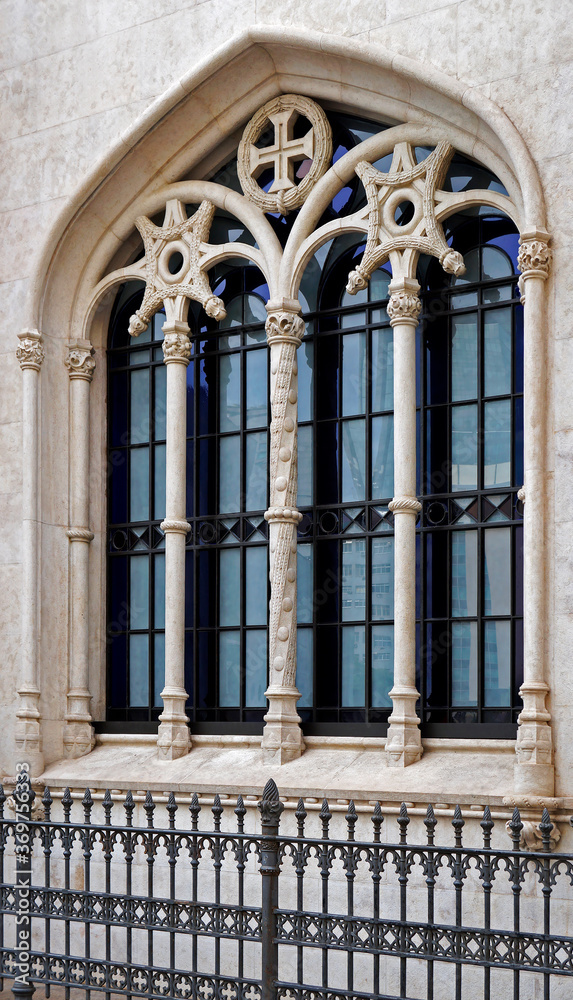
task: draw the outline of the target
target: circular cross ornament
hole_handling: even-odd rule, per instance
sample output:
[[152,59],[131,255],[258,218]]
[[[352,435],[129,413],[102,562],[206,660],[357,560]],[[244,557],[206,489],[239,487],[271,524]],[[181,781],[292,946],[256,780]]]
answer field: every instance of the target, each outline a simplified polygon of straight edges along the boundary
[[[257,111],[246,127],[238,151],[238,175],[244,194],[265,212],[279,212],[283,215],[301,206],[320,177],[325,173],[332,158],[332,132],[324,111],[313,101],[303,96],[288,94],[274,98]],[[301,116],[310,121],[310,128],[302,138],[293,138],[294,123]],[[274,172],[273,181],[268,191],[264,191],[256,180],[267,168]],[[265,130],[273,129],[273,140],[271,144],[261,148],[256,145]],[[307,172],[297,184],[295,177],[297,167],[306,160],[311,161]]]

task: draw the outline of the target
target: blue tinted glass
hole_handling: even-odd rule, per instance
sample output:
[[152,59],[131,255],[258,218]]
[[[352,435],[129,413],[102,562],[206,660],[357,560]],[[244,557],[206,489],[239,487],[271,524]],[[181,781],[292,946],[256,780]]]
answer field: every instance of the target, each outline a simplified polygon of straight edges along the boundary
[[477,531],[458,531],[453,533],[451,544],[451,577],[452,599],[452,617],[473,617],[477,615],[477,574],[478,570],[477,559]]
[[393,415],[386,415],[372,418],[372,499],[392,498],[394,485],[393,429]]
[[219,322],[219,329],[221,330],[242,325],[243,319],[243,295],[238,295],[225,304],[226,314],[225,318]]
[[267,317],[267,313],[264,302],[259,296],[252,294],[248,294],[244,296],[244,323],[247,325],[259,323],[264,325]]
[[154,636],[154,706],[162,706],[161,693],[165,685],[165,637],[164,633],[156,633]]
[[154,471],[154,519],[163,519],[166,514],[166,445],[155,445],[154,454],[155,467]]
[[499,486],[503,487],[511,485],[511,401],[507,399],[484,404],[484,487]]
[[149,447],[142,447],[130,450],[130,521],[148,520],[149,515]]
[[250,511],[262,510],[266,507],[268,474],[267,469],[267,431],[249,433],[246,437],[246,491],[245,510]]
[[342,707],[364,706],[365,702],[365,626],[344,626],[342,630]]
[[484,705],[489,706],[511,706],[510,688],[511,666],[511,623],[507,621],[501,622],[489,621],[484,624]]
[[394,625],[372,625],[372,706],[382,708],[392,708],[392,702],[389,696],[393,683],[394,659]]
[[[164,628],[165,624],[165,558],[164,554],[159,554],[154,557],[154,627],[159,629]],[[190,582],[186,580],[186,588]]]
[[109,432],[111,446],[128,444],[128,397],[127,386],[128,372],[116,372],[110,382],[111,410],[111,416]]
[[480,278],[479,253],[478,249],[474,249],[464,254],[464,262],[466,270],[464,274],[457,277],[453,280],[452,284],[456,286],[465,284],[478,282]]
[[493,246],[484,246],[482,250],[482,276],[484,280],[497,279],[506,277],[510,277],[513,273],[513,268],[509,259],[503,251]]
[[267,425],[268,394],[267,385],[267,349],[250,351],[246,355],[246,366],[247,370],[246,427],[259,427]]
[[127,505],[127,487],[128,453],[126,450],[111,452],[109,460],[111,501],[111,508],[110,515],[112,524],[124,523],[128,520]]
[[241,408],[240,404],[241,394],[240,371],[240,354],[219,357],[219,431],[240,430]]
[[511,528],[485,529],[484,535],[484,615],[509,615],[511,611],[511,560],[510,556],[511,536]]
[[477,350],[478,346],[477,327],[477,313],[460,316],[452,316],[452,345],[451,358],[452,370],[451,374],[452,386],[452,401],[477,397]]
[[313,428],[311,424],[298,428],[297,454],[298,456],[298,487],[297,498],[299,507],[310,506],[313,500]]
[[366,364],[366,334],[362,332],[344,336],[342,342],[343,374],[342,381],[342,416],[365,413],[366,386],[365,382]]
[[392,619],[394,612],[394,540],[391,536],[386,538],[376,538],[372,540],[372,619]]
[[132,707],[149,706],[149,669],[148,658],[149,638],[147,634],[137,634],[129,636],[129,702]]
[[147,442],[149,438],[149,369],[130,372],[130,422],[131,444],[137,444]]
[[477,639],[477,622],[469,622],[465,623],[453,623],[452,628],[452,706],[477,706],[477,688],[478,666]]
[[524,476],[523,465],[524,461],[523,446],[523,398],[518,397],[514,401],[514,474],[513,481],[515,485],[522,484],[524,480]]
[[151,324],[153,334],[152,339],[158,341],[163,341],[163,326],[166,320],[165,313],[162,311],[153,316]]
[[298,371],[298,418],[300,422],[312,419],[313,408],[312,404],[313,394],[313,381],[314,377],[313,368],[313,362],[314,346],[312,341],[303,341],[297,353]]
[[484,324],[484,395],[489,396],[503,395],[511,393],[511,308],[503,308],[489,311],[485,313]]
[[378,268],[372,275],[369,282],[370,294],[370,301],[373,302],[384,300],[389,297],[389,286],[391,278],[387,271]]
[[350,541],[342,541],[342,568],[341,581],[342,603],[342,621],[348,621],[364,620],[365,614],[366,543],[365,539],[354,539]]
[[262,707],[266,705],[264,694],[267,686],[267,636],[266,629],[247,630],[245,640],[245,705],[252,707]]
[[245,554],[246,566],[246,598],[245,625],[265,625],[267,621],[267,588],[266,584],[268,576],[267,561],[267,548],[260,546],[247,547]]
[[372,330],[372,411],[392,410],[393,406],[393,332],[391,328],[384,328]]
[[149,556],[137,556],[130,559],[130,629],[146,629],[149,625]]
[[313,636],[312,629],[308,628],[297,628],[297,652],[296,685],[301,695],[301,697],[297,704],[299,708],[310,707],[313,705]]
[[[155,440],[165,440],[166,436],[166,381],[167,369],[165,365],[161,365],[154,369],[155,392],[154,409],[154,424],[153,435]],[[138,373],[132,373],[132,379],[134,374]]]
[[240,625],[240,599],[241,589],[240,566],[240,552],[238,548],[220,550],[219,557],[219,625],[224,626]]
[[297,618],[299,623],[311,623],[313,619],[313,548],[311,543],[302,544],[297,545]]
[[342,501],[363,501],[366,495],[365,484],[365,422],[362,418],[357,420],[345,421],[342,425]]
[[240,702],[240,631],[223,631],[219,635],[219,704],[223,707],[230,707],[239,706]]
[[232,435],[220,439],[219,444],[219,512],[223,513],[230,512],[239,512],[241,508],[240,499],[240,435]]
[[477,489],[477,405],[467,405],[465,406],[457,406],[452,409],[452,467],[451,471],[453,491]]
[[187,367],[186,376],[187,387],[186,410],[187,436],[192,436],[194,433],[195,415],[194,410],[194,364],[192,363]]

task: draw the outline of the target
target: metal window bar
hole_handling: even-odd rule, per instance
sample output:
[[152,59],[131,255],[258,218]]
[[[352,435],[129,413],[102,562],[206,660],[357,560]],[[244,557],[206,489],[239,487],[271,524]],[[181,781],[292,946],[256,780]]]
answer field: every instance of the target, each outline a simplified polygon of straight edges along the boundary
[[[412,818],[403,803],[397,818],[398,837],[382,840],[383,812],[377,802],[370,817],[359,815],[351,801],[345,815],[332,814],[326,799],[316,816],[318,837],[309,837],[305,803],[299,799],[291,837],[278,829],[283,806],[275,781],[268,781],[259,804],[261,833],[244,833],[246,808],[240,796],[234,813],[216,795],[205,828],[201,828],[199,797],[192,796],[189,824],[171,792],[164,807],[168,822],[158,823],[157,805],[149,791],[142,806],[146,824],[134,823],[136,804],[130,792],[120,804],[107,791],[99,803],[87,789],[81,801],[66,789],[61,800],[61,819],[53,818],[52,797],[46,788],[36,817],[29,778],[20,776],[18,784],[30,793],[16,820],[0,812],[0,859],[5,858],[0,889],[0,925],[16,929],[0,940],[0,976],[14,980],[13,993],[22,1000],[32,997],[37,983],[48,997],[51,986],[95,995],[194,1000],[359,1000],[374,996],[382,1000],[447,999],[474,1000],[479,973],[484,1000],[503,995],[526,999],[537,984],[548,1000],[556,977],[573,977],[573,938],[561,932],[554,915],[573,895],[573,855],[551,852],[551,818],[545,809],[539,827],[543,848],[530,852],[519,849],[523,824],[517,808],[508,826],[513,843],[506,848],[492,848],[493,819],[487,806],[481,822],[482,846],[466,847],[461,840],[465,821],[458,806],[451,821],[454,843],[444,823],[444,842],[435,835],[441,825],[430,806],[417,828],[426,832],[418,841],[408,834]],[[23,896],[19,880],[29,866],[32,870],[29,906],[33,947],[24,946],[24,963],[16,918]],[[283,888],[294,887],[295,908],[282,906]],[[320,901],[317,911],[306,904],[313,883]],[[212,890],[206,897],[201,872],[210,873]],[[105,891],[96,887],[103,861]],[[24,842],[33,845],[28,857],[20,853]]]

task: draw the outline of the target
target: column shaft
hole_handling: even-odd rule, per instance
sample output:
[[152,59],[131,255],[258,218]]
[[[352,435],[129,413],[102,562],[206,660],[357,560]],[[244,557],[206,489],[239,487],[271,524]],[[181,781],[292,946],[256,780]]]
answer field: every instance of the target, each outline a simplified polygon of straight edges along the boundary
[[164,707],[160,719],[157,747],[159,755],[165,759],[175,759],[188,753],[191,748],[190,732],[185,707],[188,697],[185,686],[185,542],[190,526],[186,520],[186,371],[190,356],[189,328],[186,322],[176,320],[164,323],[164,357],[167,368],[166,455],[166,516],[161,526],[165,534],[165,686],[161,694]]

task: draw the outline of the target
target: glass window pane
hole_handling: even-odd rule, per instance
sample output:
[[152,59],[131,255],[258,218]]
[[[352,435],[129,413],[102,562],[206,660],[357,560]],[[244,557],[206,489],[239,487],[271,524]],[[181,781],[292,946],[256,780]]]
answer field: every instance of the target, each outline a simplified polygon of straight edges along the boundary
[[511,387],[511,308],[486,311],[484,321],[484,392],[486,396],[510,394]]
[[477,615],[477,540],[477,531],[457,531],[452,534],[451,553],[452,617],[473,617]]
[[241,395],[240,374],[240,354],[232,354],[219,357],[219,431],[240,430],[241,409],[240,404]]
[[225,305],[226,317],[219,322],[219,330],[242,325],[243,317],[243,295],[238,295],[233,298]]
[[313,428],[311,424],[298,428],[297,454],[298,456],[298,486],[297,499],[299,507],[310,506],[313,501]]
[[238,548],[221,550],[219,554],[219,622],[220,626],[240,625],[240,597],[241,589],[240,566],[240,552]]
[[477,705],[478,663],[477,644],[477,622],[468,622],[466,623],[453,623],[452,628],[452,706],[472,706]]
[[372,380],[372,408],[373,412],[393,409],[393,330],[389,328],[376,329],[372,330],[372,360],[371,364]]
[[372,625],[372,707],[393,707],[389,694],[393,684],[394,654],[394,625]]
[[232,435],[220,439],[219,444],[219,513],[239,512],[241,508],[240,499],[240,435]]
[[267,548],[260,546],[247,547],[245,554],[246,562],[246,612],[245,625],[266,625],[267,621],[268,592],[266,584],[268,579],[267,558]]
[[341,580],[342,602],[342,621],[348,621],[365,620],[365,575],[366,543],[365,539],[354,539],[350,541],[342,541],[342,569]]
[[258,295],[250,294],[244,296],[244,324],[266,323],[267,313],[263,300]]
[[392,619],[394,612],[394,538],[376,538],[372,540],[372,619]]
[[511,561],[510,557],[511,535],[511,528],[488,529],[484,530],[484,615],[509,615],[511,611]]
[[393,457],[393,415],[379,416],[372,419],[372,499],[384,499],[393,497],[394,462]]
[[365,626],[344,626],[342,632],[342,707],[365,706]]
[[391,278],[387,271],[380,268],[373,272],[369,283],[370,291],[370,301],[373,302],[384,300],[389,297],[389,286]]
[[473,405],[455,406],[452,411],[452,491],[477,489],[477,406]]
[[247,378],[246,417],[246,427],[267,427],[268,392],[267,387],[267,349],[250,351],[246,355]]
[[267,431],[250,433],[246,437],[246,498],[245,507],[246,511],[254,511],[266,509],[268,476],[267,465]]
[[313,549],[312,544],[298,544],[297,549],[297,618],[299,623],[311,623],[313,619]]
[[130,521],[148,520],[149,515],[149,447],[131,449],[130,456]]
[[342,343],[342,362],[343,366],[342,391],[342,416],[365,413],[365,407],[366,337],[364,332],[343,336]]
[[313,706],[313,633],[311,628],[297,628],[297,652],[296,685],[301,695],[301,697],[297,703],[298,708],[309,707]]
[[451,372],[452,401],[468,399],[477,397],[477,351],[478,347],[477,324],[477,313],[460,316],[452,316],[452,325]]
[[149,628],[149,556],[137,556],[130,559],[130,630]]
[[[165,440],[166,436],[166,381],[167,367],[163,364],[154,369],[155,390],[154,409],[154,426],[153,435],[155,440]],[[134,374],[140,373],[132,373],[132,379]]]
[[165,624],[165,558],[164,554],[159,554],[154,557],[154,627],[158,629],[164,628]]
[[162,706],[161,693],[165,685],[165,637],[164,633],[155,633],[154,638],[154,706]]
[[499,486],[503,487],[511,485],[511,401],[507,399],[484,404],[484,487]]
[[148,706],[149,702],[148,650],[149,638],[147,634],[139,634],[129,636],[129,702],[132,707]]
[[219,634],[219,703],[221,707],[236,707],[240,705],[240,631],[224,631]]
[[478,282],[480,280],[479,267],[479,249],[474,249],[464,254],[465,273],[457,277],[453,280],[452,284],[456,286],[465,284]]
[[511,625],[509,621],[499,622],[487,621],[484,626],[484,706],[494,706],[499,707],[511,705],[510,687],[511,667]]
[[156,445],[154,451],[154,459],[155,463],[154,474],[154,519],[163,519],[166,514],[166,445],[161,445]]
[[[366,322],[366,311],[358,311],[356,312],[342,314],[341,319],[341,329],[353,329],[364,326]],[[351,297],[346,293],[344,293],[342,306],[356,305],[356,301],[360,295],[367,296],[367,291],[364,290]]]
[[297,353],[298,371],[298,418],[300,422],[312,419],[313,409],[313,383],[314,379],[313,366],[314,344],[310,341],[303,341]]
[[149,382],[150,374],[148,369],[130,372],[130,439],[132,444],[146,443],[149,439]]
[[245,668],[245,705],[251,707],[263,707],[267,704],[264,696],[267,686],[267,635],[266,630],[256,630],[246,631],[245,650],[246,659]]
[[349,421],[345,421],[342,426],[342,501],[363,501],[365,497],[365,423],[363,419]]
[[482,250],[482,279],[488,280],[511,276],[513,273],[513,267],[507,255],[501,250],[491,246],[485,246]]

